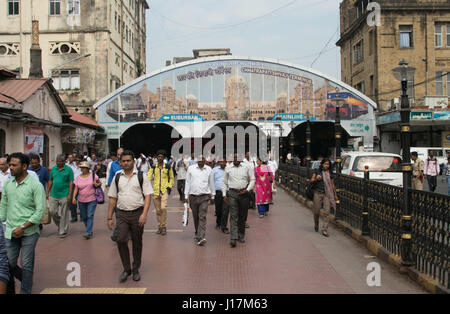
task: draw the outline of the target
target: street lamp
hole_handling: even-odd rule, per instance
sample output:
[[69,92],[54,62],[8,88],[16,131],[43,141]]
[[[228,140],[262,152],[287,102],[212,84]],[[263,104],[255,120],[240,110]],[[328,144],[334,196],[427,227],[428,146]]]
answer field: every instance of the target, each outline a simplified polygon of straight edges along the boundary
[[295,141],[294,134],[294,121],[290,121],[289,126],[290,124],[291,132],[289,140],[289,147],[290,145],[289,151],[291,155],[291,158],[293,158],[294,152]]
[[311,150],[311,133],[310,122],[311,116],[309,112],[307,112],[305,116],[306,120],[306,158],[307,176],[309,180],[310,172]]
[[403,231],[402,238],[401,255],[402,259],[403,271],[406,271],[406,267],[413,265],[411,257],[411,216],[409,208],[409,196],[408,192],[411,186],[411,175],[410,152],[410,109],[407,91],[407,81],[413,81],[415,71],[415,67],[409,67],[407,62],[403,59],[399,64],[399,67],[394,68],[392,71],[394,77],[401,82],[402,93],[401,98],[401,107],[400,111],[401,119],[401,139],[403,180],[403,206],[402,227]]
[[341,161],[341,136],[342,138],[340,119],[340,107],[346,100],[345,98],[337,97],[331,99],[331,101],[336,103],[335,108],[336,108],[335,121],[334,126],[335,124],[335,157],[336,173],[340,174],[341,173],[341,169],[340,165]]
[[283,128],[281,124],[281,123],[274,125],[277,126],[279,129],[279,161],[279,165],[281,165],[283,161]]

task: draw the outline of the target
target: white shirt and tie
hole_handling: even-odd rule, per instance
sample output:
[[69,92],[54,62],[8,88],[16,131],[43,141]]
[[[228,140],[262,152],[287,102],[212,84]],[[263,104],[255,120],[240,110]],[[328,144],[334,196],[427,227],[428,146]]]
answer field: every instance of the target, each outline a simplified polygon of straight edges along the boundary
[[215,193],[215,189],[213,173],[211,167],[205,165],[201,168],[196,164],[189,167],[186,174],[185,189],[185,198],[188,199],[190,195],[200,195],[211,194],[214,199]]

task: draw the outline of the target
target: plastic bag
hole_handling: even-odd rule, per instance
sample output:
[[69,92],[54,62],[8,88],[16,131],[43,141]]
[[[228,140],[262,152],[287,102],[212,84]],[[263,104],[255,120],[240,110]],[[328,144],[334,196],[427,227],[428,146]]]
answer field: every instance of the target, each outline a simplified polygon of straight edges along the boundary
[[184,210],[183,214],[182,223],[183,226],[187,226],[188,225],[189,215],[189,205],[186,203],[184,203]]

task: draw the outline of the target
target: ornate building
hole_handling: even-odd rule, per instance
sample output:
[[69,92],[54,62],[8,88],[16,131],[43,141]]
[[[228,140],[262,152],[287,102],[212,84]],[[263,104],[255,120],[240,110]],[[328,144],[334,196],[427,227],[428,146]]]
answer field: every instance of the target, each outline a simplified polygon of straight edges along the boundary
[[224,101],[227,114],[229,120],[242,120],[248,118],[248,112],[250,109],[250,103],[249,88],[247,83],[245,79],[238,75],[232,74],[226,79],[225,84],[225,92]]

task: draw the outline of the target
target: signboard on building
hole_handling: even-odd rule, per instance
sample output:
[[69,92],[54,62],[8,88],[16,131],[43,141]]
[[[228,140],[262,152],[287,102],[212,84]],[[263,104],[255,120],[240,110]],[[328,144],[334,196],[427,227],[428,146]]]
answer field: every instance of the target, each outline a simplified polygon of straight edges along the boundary
[[189,122],[193,122],[204,121],[204,120],[200,115],[196,114],[166,114],[168,115],[164,115],[157,121],[164,122],[170,121]]
[[450,148],[450,131],[443,131],[442,134],[443,143],[443,147]]
[[44,132],[42,127],[34,126],[25,126],[24,129],[24,137],[25,135],[24,144],[24,153],[27,154],[38,154],[38,155],[43,153],[44,139]]
[[434,112],[433,116],[434,118],[434,120],[450,120],[450,112],[444,112],[438,111],[440,112]]
[[433,112],[421,112],[414,111],[410,112],[410,120],[416,120],[420,121],[427,120],[432,120],[433,118]]

